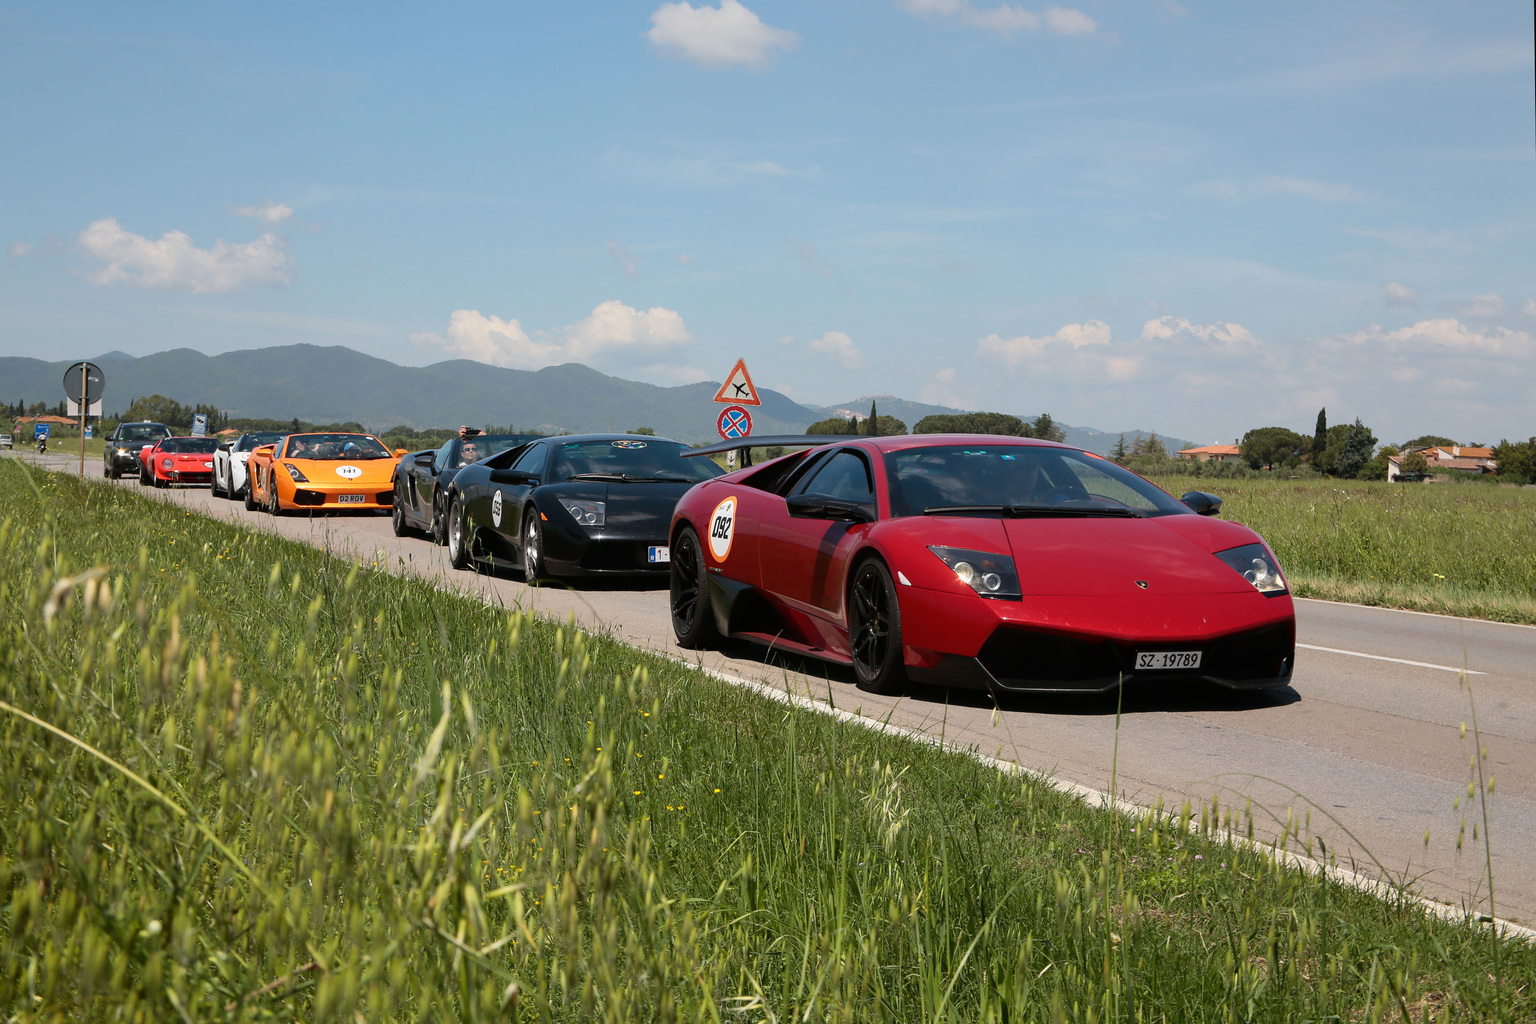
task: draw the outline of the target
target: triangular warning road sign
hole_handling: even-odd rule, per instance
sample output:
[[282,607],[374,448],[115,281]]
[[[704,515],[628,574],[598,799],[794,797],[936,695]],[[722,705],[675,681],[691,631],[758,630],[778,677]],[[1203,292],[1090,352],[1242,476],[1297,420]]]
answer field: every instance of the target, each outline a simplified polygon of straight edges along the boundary
[[731,404],[747,406],[758,406],[762,404],[743,359],[739,359],[713,399],[714,403]]

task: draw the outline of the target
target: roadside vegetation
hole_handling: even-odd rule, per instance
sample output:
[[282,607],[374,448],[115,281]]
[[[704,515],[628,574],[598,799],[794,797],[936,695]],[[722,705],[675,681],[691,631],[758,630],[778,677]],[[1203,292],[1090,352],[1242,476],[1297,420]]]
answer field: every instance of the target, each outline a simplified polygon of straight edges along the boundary
[[200,517],[135,492],[0,461],[0,1010],[7,1020],[1051,1021],[1536,1020],[1536,949],[1302,874],[1220,838],[1253,826],[1197,807],[1174,820],[1098,813],[1036,782],[1003,775],[975,761],[761,698],[607,639],[437,590],[426,582]]
[[1207,463],[1205,474],[1189,474],[1190,463],[1163,466],[1132,463],[1132,467],[1175,494],[1206,489],[1223,497],[1222,517],[1249,525],[1271,543],[1296,595],[1536,625],[1536,488],[1499,486],[1473,477],[1466,482],[1423,484],[1338,480],[1301,469],[1293,474],[1251,470],[1244,466]]

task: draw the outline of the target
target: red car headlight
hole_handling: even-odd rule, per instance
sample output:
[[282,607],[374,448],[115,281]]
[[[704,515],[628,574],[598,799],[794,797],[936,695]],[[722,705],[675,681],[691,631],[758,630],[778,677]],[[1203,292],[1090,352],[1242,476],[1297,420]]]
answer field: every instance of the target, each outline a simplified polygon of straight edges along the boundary
[[161,465],[162,469],[169,472],[173,466],[173,460],[169,458],[163,458]]
[[1020,600],[1022,595],[1013,559],[1008,555],[933,545],[928,549],[952,570],[958,580],[968,586],[982,597],[1015,600]]

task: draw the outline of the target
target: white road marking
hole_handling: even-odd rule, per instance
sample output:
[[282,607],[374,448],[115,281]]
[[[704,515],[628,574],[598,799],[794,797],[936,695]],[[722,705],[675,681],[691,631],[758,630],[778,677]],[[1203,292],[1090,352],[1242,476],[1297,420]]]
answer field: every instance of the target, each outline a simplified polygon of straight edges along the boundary
[[1470,675],[1482,675],[1487,673],[1458,667],[1446,666],[1410,660],[1306,644],[1297,643],[1295,647],[1304,649],[1358,657],[1456,673],[1464,673]]

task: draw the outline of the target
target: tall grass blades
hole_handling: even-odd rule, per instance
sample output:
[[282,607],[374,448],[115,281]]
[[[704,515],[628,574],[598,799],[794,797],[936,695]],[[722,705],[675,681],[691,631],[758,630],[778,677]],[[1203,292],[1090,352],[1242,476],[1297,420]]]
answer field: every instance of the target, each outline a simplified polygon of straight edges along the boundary
[[[1264,476],[1214,480],[1210,488],[1224,497],[1223,516],[1254,528],[1272,545],[1297,595],[1517,622],[1536,624],[1536,488],[1442,484],[1400,484],[1325,479],[1287,480]],[[1163,481],[1177,492],[1175,481]]]
[[501,611],[299,545],[201,518],[123,490],[0,463],[0,1013],[6,1020],[605,1021],[1211,1021],[1533,1019],[1534,951],[1294,872],[1223,842],[1214,817],[1195,830],[1151,816],[1127,823],[968,759],[776,704],[568,626]]

